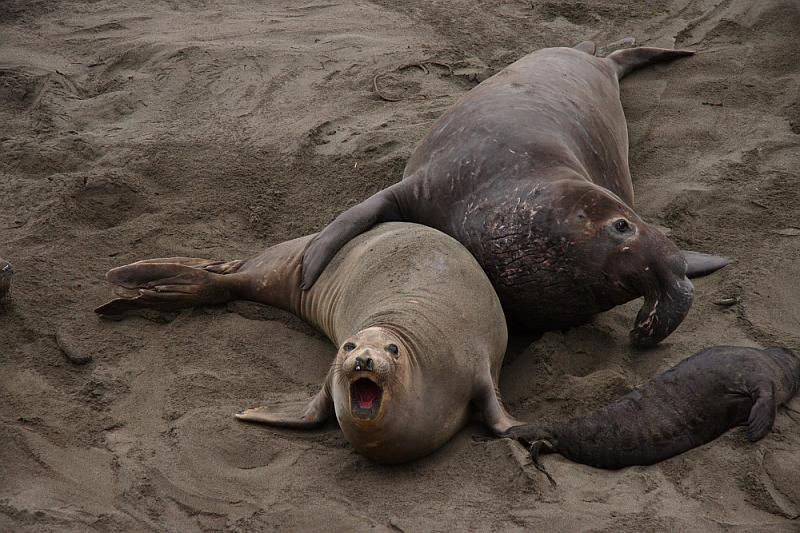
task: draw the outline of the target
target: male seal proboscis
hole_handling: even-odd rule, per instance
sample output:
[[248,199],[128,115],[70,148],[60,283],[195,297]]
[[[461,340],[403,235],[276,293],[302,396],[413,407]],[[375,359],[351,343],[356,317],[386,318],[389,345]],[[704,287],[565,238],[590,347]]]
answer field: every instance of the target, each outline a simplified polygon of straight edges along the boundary
[[519,424],[507,414],[497,395],[497,380],[508,337],[501,305],[486,275],[465,248],[452,238],[432,228],[408,223],[382,224],[350,241],[339,252],[311,290],[300,290],[301,257],[311,235],[277,245],[248,260],[225,262],[186,258],[153,259],[110,270],[106,279],[119,286],[119,298],[96,309],[102,315],[116,315],[128,309],[146,307],[168,309],[246,299],[280,307],[294,313],[326,334],[340,349],[319,393],[309,402],[293,408],[252,408],[238,415],[240,419],[293,428],[310,428],[320,425],[334,412],[344,435],[357,451],[382,464],[408,461],[432,452],[450,439],[466,423],[472,402],[480,411],[486,424],[498,435]]
[[0,258],[0,303],[10,294],[12,281],[14,273],[14,268],[10,263]]
[[764,437],[772,428],[778,407],[788,402],[797,392],[800,385],[800,361],[795,354],[784,348],[759,349],[746,347],[718,346],[700,351],[615,402],[587,414],[550,427],[524,425],[511,428],[506,436],[516,439],[529,447],[535,464],[539,465],[539,451],[554,451],[574,461],[601,468],[617,469],[629,466],[653,464],[709,442],[736,426],[747,425],[747,435],[750,441],[756,441]]
[[432,226],[458,239],[477,259],[494,285],[510,323],[533,333],[580,324],[593,315],[644,295],[644,302],[630,335],[635,346],[650,346],[664,339],[681,323],[692,303],[693,287],[688,277],[705,275],[728,264],[728,259],[694,252],[682,253],[661,231],[642,220],[633,209],[633,188],[628,163],[628,136],[617,81],[631,71],[648,64],[692,55],[690,51],[647,48],[621,49],[604,58],[595,57],[593,43],[583,43],[574,48],[548,48],[529,54],[475,87],[439,118],[408,160],[403,180],[344,212],[311,241],[303,257],[303,287],[310,287],[342,244],[379,222],[400,220]]

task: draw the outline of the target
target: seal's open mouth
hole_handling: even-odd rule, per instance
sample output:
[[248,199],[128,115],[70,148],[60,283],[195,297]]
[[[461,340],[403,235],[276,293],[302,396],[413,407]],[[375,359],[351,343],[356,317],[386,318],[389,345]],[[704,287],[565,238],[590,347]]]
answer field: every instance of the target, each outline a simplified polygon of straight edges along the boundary
[[373,418],[378,415],[382,397],[382,392],[381,387],[371,380],[367,378],[360,378],[350,384],[351,411],[355,417],[369,419]]

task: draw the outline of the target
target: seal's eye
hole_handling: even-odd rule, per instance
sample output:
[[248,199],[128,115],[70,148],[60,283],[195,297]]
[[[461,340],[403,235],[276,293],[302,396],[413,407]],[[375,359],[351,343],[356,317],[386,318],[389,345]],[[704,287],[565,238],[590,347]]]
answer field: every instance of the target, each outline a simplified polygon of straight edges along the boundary
[[354,343],[350,342],[348,342],[343,345],[343,349],[345,352],[349,352],[352,351],[356,347]]
[[389,344],[385,349],[396,357],[398,356],[399,352],[399,351],[398,347],[394,344]]
[[626,233],[630,231],[631,227],[627,220],[621,218],[613,221],[613,226],[616,231],[620,233]]

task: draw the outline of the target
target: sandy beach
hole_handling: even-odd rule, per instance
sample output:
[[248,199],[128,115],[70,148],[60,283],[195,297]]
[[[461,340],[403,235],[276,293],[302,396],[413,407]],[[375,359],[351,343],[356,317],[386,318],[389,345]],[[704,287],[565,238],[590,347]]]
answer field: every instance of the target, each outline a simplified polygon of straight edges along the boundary
[[307,398],[317,391],[336,349],[296,317],[266,306],[246,302],[108,322],[92,312],[111,295],[103,276],[108,269],[148,257],[245,258],[275,243],[318,231],[338,213],[400,179],[406,159],[437,117],[473,86],[530,51],[592,39],[601,47],[631,36],[641,45],[694,49],[697,56],[633,73],[622,82],[637,212],[663,228],[682,248],[727,255],[735,264],[696,282],[695,304],[681,327],[654,350],[634,351],[626,336],[640,302],[631,302],[570,331],[549,333],[531,344],[515,339],[515,356],[503,369],[500,389],[510,412],[519,419],[547,422],[579,414],[607,403],[704,347],[721,344],[800,347],[800,5],[795,0],[564,0],[352,2],[175,0],[162,2],[5,0],[0,3],[0,255],[17,269],[12,293],[0,316],[0,530],[17,532],[216,531],[800,531],[800,418],[779,410],[773,432],[753,445],[741,429],[658,465],[605,472],[549,455],[543,460],[559,485],[554,488],[530,463],[523,448],[506,440],[474,439],[489,433],[476,422],[439,451],[411,464],[388,467],[373,464],[353,451],[333,421],[321,430],[298,432],[239,423],[232,414],[246,407]]

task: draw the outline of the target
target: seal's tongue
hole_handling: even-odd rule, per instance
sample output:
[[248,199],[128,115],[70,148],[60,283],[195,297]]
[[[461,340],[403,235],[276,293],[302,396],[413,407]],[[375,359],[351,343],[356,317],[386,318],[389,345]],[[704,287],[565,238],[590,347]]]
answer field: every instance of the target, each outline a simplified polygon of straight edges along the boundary
[[380,397],[380,388],[375,383],[368,379],[360,379],[355,382],[353,388],[359,408],[364,409],[372,409],[374,402]]

